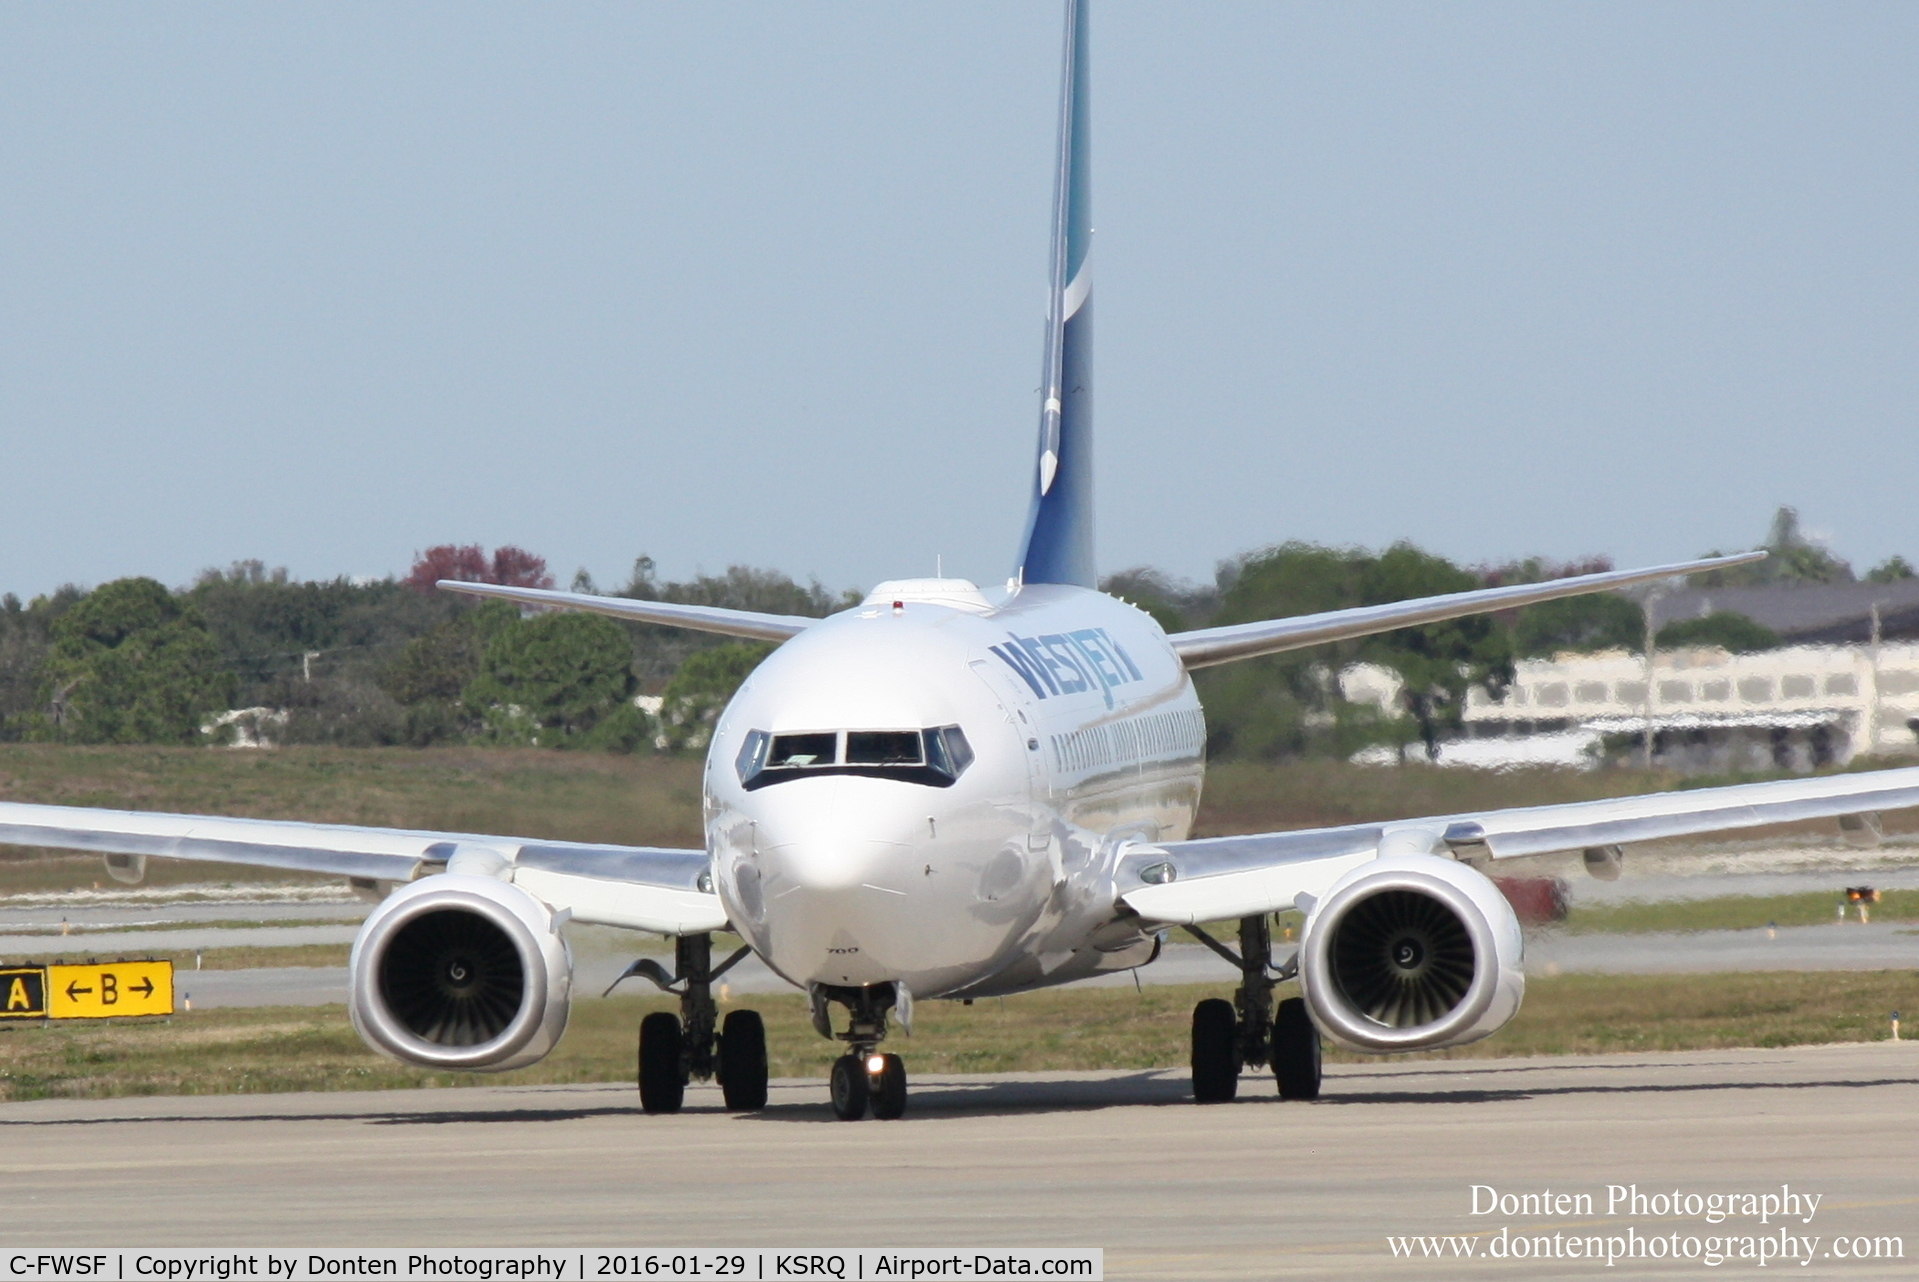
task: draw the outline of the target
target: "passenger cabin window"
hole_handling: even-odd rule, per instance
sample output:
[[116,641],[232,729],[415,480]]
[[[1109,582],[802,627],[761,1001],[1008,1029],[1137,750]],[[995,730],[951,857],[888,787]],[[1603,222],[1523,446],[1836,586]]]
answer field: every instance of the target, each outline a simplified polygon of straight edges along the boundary
[[962,730],[956,725],[917,730],[846,730],[842,757],[840,732],[813,732],[771,735],[756,729],[746,735],[736,759],[736,772],[747,790],[818,775],[857,775],[937,787],[951,786],[974,760],[974,753]]

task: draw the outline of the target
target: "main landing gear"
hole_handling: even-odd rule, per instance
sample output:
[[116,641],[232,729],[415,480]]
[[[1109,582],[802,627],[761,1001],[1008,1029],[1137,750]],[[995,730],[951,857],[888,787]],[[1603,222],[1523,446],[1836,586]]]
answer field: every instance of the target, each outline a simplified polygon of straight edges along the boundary
[[768,1093],[768,1063],[763,1022],[757,1011],[730,1011],[721,1027],[710,986],[751,951],[743,946],[717,967],[711,965],[711,935],[703,933],[676,937],[676,968],[671,976],[653,959],[636,960],[620,978],[637,975],[680,997],[680,1015],[659,1011],[645,1016],[639,1030],[638,1083],[642,1109],[648,1113],[674,1113],[682,1109],[686,1084],[693,1079],[719,1079],[726,1107],[733,1111],[757,1111],[765,1106]]
[[[904,1115],[907,1096],[907,1076],[900,1056],[879,1052],[877,1047],[886,1035],[886,1011],[896,1003],[897,994],[893,984],[888,983],[864,987],[813,985],[810,991],[814,1026],[823,1035],[848,1043],[848,1052],[834,1061],[830,1078],[830,1099],[835,1116],[846,1121],[859,1120],[870,1112],[875,1119],[892,1120]],[[833,1033],[829,1003],[843,1004],[849,1012],[849,1028],[845,1033]]]
[[1318,1097],[1321,1080],[1321,1042],[1301,998],[1281,1000],[1275,1015],[1272,990],[1296,971],[1293,962],[1283,969],[1272,966],[1270,918],[1263,914],[1240,920],[1238,954],[1195,926],[1185,929],[1242,972],[1242,982],[1232,1003],[1218,998],[1198,1002],[1192,1017],[1192,1084],[1197,1103],[1230,1102],[1236,1095],[1241,1067],[1271,1065],[1282,1099],[1312,1099]]

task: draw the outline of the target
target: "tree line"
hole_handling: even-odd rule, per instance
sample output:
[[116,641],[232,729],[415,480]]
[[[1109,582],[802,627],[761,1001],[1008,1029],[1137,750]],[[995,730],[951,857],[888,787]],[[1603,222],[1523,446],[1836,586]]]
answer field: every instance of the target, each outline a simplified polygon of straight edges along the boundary
[[[447,545],[420,553],[406,576],[377,580],[298,581],[255,560],[205,572],[181,590],[142,577],[0,602],[0,740],[93,743],[215,744],[254,734],[276,743],[354,746],[472,744],[631,751],[699,751],[723,705],[771,647],[585,614],[530,611],[435,591],[439,578],[552,587],[545,560],[520,548]],[[1458,728],[1469,690],[1501,696],[1520,658],[1644,645],[1640,605],[1619,594],[1596,594],[1207,669],[1195,676],[1209,715],[1209,752],[1218,759],[1345,755],[1371,744],[1435,746]],[[1169,632],[1358,606],[1611,569],[1605,558],[1562,564],[1536,558],[1472,569],[1403,542],[1380,551],[1288,541],[1221,562],[1211,584],[1185,583],[1146,567],[1111,575],[1101,587],[1149,612]],[[609,595],[819,617],[858,603],[862,593],[800,583],[780,572],[735,565],[724,573],[663,582],[645,556]],[[1851,567],[1802,535],[1792,509],[1781,509],[1767,537],[1768,561],[1713,576],[1716,584],[1850,582]],[[1715,644],[1739,651],[1771,648],[1779,639],[1743,615],[1720,614],[1666,624],[1658,645]],[[1391,712],[1341,699],[1336,674],[1359,660],[1390,668],[1403,681],[1402,706]],[[1896,556],[1866,576],[1881,581],[1914,577],[1912,567]],[[569,586],[590,593],[601,591],[583,570]]]
[[[438,578],[551,587],[544,560],[521,549],[444,545],[421,554],[406,577],[370,580],[299,581],[256,560],[204,572],[188,587],[173,590],[147,577],[116,580],[89,591],[68,586],[24,604],[12,593],[0,600],[0,740],[92,743],[216,744],[255,732],[276,743],[363,746],[462,743],[628,751],[701,747],[714,715],[768,647],[582,614],[522,611],[503,602],[478,602],[434,590]],[[643,556],[613,595],[818,617],[859,600],[776,572],[743,567],[681,581],[660,581],[651,560]],[[660,696],[657,714],[634,702],[643,691]],[[587,593],[599,590],[583,572],[570,585]]]

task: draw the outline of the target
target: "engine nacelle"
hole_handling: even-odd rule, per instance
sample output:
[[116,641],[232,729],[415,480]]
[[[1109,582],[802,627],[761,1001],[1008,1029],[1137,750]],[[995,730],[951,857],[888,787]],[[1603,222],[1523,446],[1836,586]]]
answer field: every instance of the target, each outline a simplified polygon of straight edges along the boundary
[[1314,906],[1303,928],[1299,970],[1307,1007],[1323,1033],[1350,1047],[1377,1053],[1453,1047],[1483,1038],[1506,1024],[1519,1009],[1524,990],[1523,937],[1514,911],[1500,890],[1482,873],[1453,860],[1426,855],[1386,856],[1345,875]]
[[372,1048],[401,1061],[441,1069],[496,1071],[522,1067],[547,1055],[564,1031],[570,1006],[571,957],[548,908],[523,889],[491,877],[439,874],[406,885],[387,898],[366,918],[351,952],[349,1006],[354,1027]]

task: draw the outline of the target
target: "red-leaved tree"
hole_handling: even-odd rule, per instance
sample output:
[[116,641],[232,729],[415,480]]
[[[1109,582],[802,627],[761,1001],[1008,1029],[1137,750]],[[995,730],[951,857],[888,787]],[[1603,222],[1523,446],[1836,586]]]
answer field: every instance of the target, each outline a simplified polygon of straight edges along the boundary
[[431,593],[439,580],[493,583],[520,587],[551,588],[555,580],[547,573],[545,559],[509,544],[496,549],[489,560],[482,546],[445,544],[433,547],[417,555],[404,583],[415,590]]
[[554,579],[547,571],[545,559],[515,546],[508,545],[495,549],[492,559],[492,576],[488,581],[503,585],[544,589],[553,587]]

